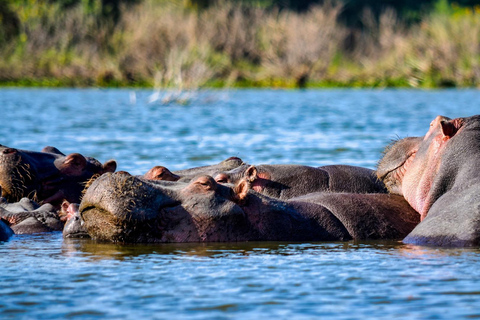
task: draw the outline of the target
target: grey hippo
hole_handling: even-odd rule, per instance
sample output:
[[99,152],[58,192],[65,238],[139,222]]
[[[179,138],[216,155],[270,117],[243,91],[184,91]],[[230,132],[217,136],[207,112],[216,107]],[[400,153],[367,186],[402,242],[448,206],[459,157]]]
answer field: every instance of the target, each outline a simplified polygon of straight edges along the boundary
[[407,140],[401,140],[389,148],[380,162],[377,171],[380,179],[384,181],[389,190],[394,194],[402,195],[421,217],[421,223],[403,240],[405,243],[438,246],[480,246],[480,114],[475,116],[452,119],[442,116],[438,116],[431,122],[429,130],[424,137]]
[[261,194],[251,189],[249,180],[243,179],[236,185],[218,183],[210,176],[202,175],[188,182],[153,181],[124,174],[111,174],[107,173],[95,180],[86,192],[80,204],[80,214],[89,235],[96,240],[127,243],[134,242],[214,242],[241,241],[343,241],[355,239],[400,239],[406,236],[419,221],[419,216],[401,196],[384,193],[373,193],[367,194],[323,192],[310,194],[284,201]]

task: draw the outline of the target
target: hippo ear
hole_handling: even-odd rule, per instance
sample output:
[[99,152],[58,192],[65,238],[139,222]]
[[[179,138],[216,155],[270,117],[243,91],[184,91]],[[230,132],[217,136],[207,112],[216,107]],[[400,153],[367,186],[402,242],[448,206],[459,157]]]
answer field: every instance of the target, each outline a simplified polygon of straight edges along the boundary
[[40,151],[43,152],[48,153],[52,153],[64,156],[66,155],[64,154],[56,148],[51,146],[47,146],[45,147]]
[[104,174],[105,173],[110,172],[112,173],[115,172],[116,168],[117,168],[117,164],[115,160],[110,160],[108,161],[107,161],[102,165]]
[[68,212],[68,208],[70,204],[70,202],[64,199],[61,205],[59,213],[60,219],[61,221],[65,221],[67,220]]
[[458,130],[458,129],[452,121],[441,121],[440,123],[441,125],[443,136],[447,138],[450,138],[454,136]]
[[256,180],[257,178],[257,170],[255,166],[253,165],[246,170],[244,176],[248,181],[252,182]]
[[70,175],[80,175],[87,164],[87,161],[83,155],[77,153],[74,153],[67,155],[64,161],[61,165],[60,170],[63,174]]
[[241,205],[245,204],[250,186],[249,182],[245,179],[241,179],[234,188],[235,197],[234,200],[237,204]]
[[61,205],[61,209],[63,212],[67,212],[67,210],[70,204],[70,202],[66,200],[63,200],[62,204]]

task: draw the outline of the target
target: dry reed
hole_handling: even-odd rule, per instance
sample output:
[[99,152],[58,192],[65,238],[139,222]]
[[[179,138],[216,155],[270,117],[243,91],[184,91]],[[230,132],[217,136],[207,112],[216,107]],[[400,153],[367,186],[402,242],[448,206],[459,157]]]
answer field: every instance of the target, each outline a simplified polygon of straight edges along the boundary
[[420,24],[407,27],[392,10],[387,10],[377,19],[370,13],[366,12],[363,19],[364,29],[355,37],[354,48],[346,48],[346,38],[350,31],[337,20],[342,6],[333,2],[327,2],[304,13],[270,10],[223,1],[205,10],[195,11],[174,3],[146,0],[137,5],[124,10],[117,24],[99,18],[99,8],[86,10],[82,4],[66,11],[47,1],[33,1],[27,6],[13,7],[21,22],[19,36],[3,41],[0,48],[0,81],[19,81],[23,79],[60,79],[60,83],[85,85],[146,84],[160,88],[196,89],[216,82],[226,85],[246,81],[252,84],[274,85],[278,79],[281,84],[302,86],[309,83],[327,83],[371,85],[385,85],[398,84],[429,87],[443,85],[476,86],[480,85],[480,11],[476,10],[457,9],[454,13],[428,15]]

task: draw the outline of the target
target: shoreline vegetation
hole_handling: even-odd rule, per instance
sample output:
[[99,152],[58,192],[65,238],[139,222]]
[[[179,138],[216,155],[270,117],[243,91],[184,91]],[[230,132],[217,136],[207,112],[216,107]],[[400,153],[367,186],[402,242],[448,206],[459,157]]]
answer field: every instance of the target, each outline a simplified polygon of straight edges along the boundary
[[[200,10],[181,1],[160,1],[146,0],[133,4],[122,6],[117,19],[102,19],[101,1],[82,1],[66,8],[54,1],[1,1],[0,30],[0,86],[85,87],[114,87],[173,88],[181,90],[194,90],[202,88],[239,88],[248,87],[271,88],[409,87],[418,88],[465,87],[480,87],[480,6],[464,7],[441,0],[436,3],[435,8],[413,23],[404,22],[393,9],[385,9],[377,15],[366,9],[361,15],[362,28],[348,27],[338,19],[344,9],[340,2],[326,1],[303,12],[263,7],[258,5],[221,1]],[[16,17],[16,32],[9,31],[5,11]]]

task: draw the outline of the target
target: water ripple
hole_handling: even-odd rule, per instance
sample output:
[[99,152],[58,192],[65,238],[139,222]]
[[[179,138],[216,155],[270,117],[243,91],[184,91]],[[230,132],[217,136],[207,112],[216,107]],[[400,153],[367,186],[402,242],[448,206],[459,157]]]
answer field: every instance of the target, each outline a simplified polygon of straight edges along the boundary
[[[252,318],[307,319],[326,318],[345,319],[374,318],[443,319],[480,317],[480,254],[479,249],[449,249],[417,247],[394,242],[178,244],[152,245],[120,245],[96,243],[88,240],[65,239],[58,233],[14,236],[10,242],[0,243],[1,287],[0,315],[2,319],[139,319],[211,319]],[[439,114],[455,117],[478,113],[478,108],[472,101],[480,101],[480,92],[476,90],[416,91],[408,90],[347,90],[305,91],[259,90],[216,91],[201,93],[187,105],[148,104],[149,90],[135,90],[136,104],[130,102],[131,90],[80,90],[0,89],[1,111],[0,128],[1,144],[26,149],[39,150],[46,145],[54,145],[65,153],[80,152],[104,161],[115,157],[120,169],[139,175],[155,165],[164,165],[173,170],[219,162],[231,156],[237,156],[252,164],[269,163],[293,163],[317,166],[336,163],[374,167],[384,146],[397,137],[424,135],[432,118]]]

